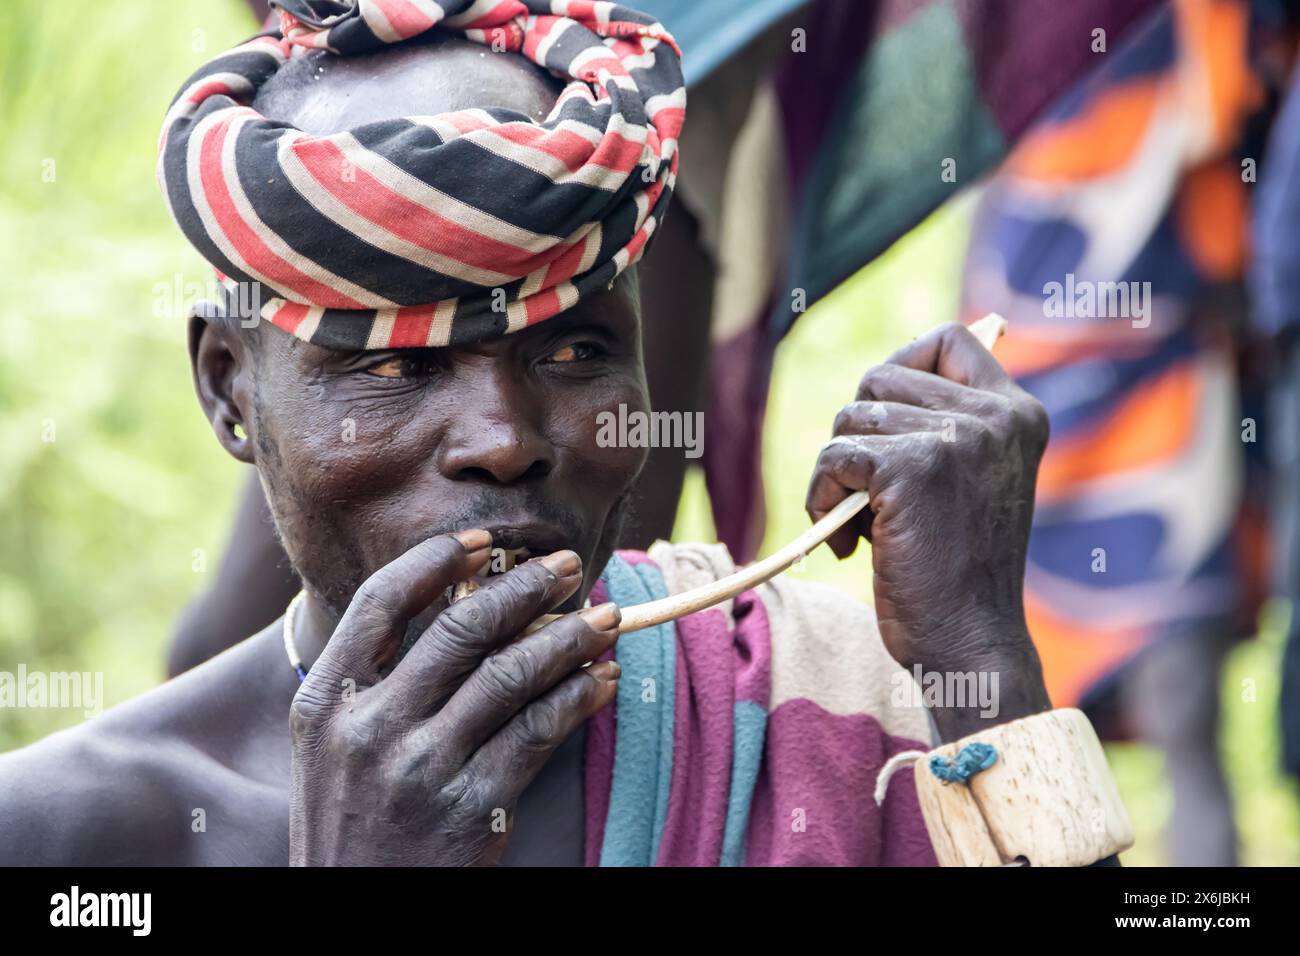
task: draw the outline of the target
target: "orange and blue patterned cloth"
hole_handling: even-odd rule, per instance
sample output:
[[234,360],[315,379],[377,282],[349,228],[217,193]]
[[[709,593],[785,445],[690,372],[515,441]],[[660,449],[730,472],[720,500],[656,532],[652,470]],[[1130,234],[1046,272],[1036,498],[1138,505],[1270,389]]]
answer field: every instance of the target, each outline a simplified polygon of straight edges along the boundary
[[998,358],[1050,412],[1052,436],[1041,466],[1026,580],[1027,614],[1053,700],[1058,706],[1088,706],[1103,696],[1122,667],[1151,642],[1210,627],[1226,634],[1245,625],[1259,586],[1260,538],[1243,507],[1260,443],[1258,416],[1241,389],[1236,356],[1246,312],[1240,291],[1246,259],[1253,151],[1241,148],[1265,102],[1263,85],[1251,65],[1259,8],[1241,0],[1177,0],[1129,43],[1111,53],[1101,71],[1065,99],[1020,145],[988,189],[975,219],[963,296],[964,318],[998,310],[1011,321]]
[[[777,345],[802,312],[882,252],[946,201],[998,166],[1009,150],[1058,99],[1108,57],[1093,50],[1100,35],[1113,51],[1161,5],[1157,0],[708,0],[632,0],[672,31],[683,51],[684,75],[692,96],[718,71],[751,54],[775,31],[791,31],[772,45],[781,53],[754,81],[774,93],[773,135],[781,183],[753,201],[780,204],[780,248],[754,281],[764,287],[750,291],[756,304],[747,316],[727,316],[727,333],[714,341],[707,412],[711,436],[704,449],[704,462],[717,534],[739,558],[752,558],[762,537],[761,434],[772,360]],[[688,131],[682,195],[693,176]]]

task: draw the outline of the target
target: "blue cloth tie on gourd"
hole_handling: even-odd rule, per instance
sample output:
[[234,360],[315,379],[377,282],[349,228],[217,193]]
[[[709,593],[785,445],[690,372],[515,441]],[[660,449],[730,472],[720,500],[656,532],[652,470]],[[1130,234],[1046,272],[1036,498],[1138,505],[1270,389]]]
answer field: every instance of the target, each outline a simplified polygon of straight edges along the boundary
[[950,759],[937,754],[930,757],[929,766],[934,776],[947,783],[966,783],[974,775],[993,766],[997,759],[995,747],[986,743],[974,742],[963,747],[954,758]]

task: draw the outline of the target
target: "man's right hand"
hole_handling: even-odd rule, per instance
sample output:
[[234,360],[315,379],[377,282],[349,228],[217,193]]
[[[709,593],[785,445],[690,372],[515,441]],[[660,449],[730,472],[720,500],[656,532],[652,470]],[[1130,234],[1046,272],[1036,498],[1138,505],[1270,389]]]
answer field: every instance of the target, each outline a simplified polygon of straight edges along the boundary
[[429,538],[374,574],[363,584],[290,706],[293,754],[290,806],[290,861],[296,865],[356,864],[437,865],[493,864],[502,857],[518,797],[570,733],[615,697],[619,670],[613,660],[583,667],[616,643],[620,613],[612,603],[566,616],[515,642],[530,622],[570,597],[582,582],[581,560],[568,550],[524,563],[441,612],[401,661],[386,674],[411,620],[435,602],[447,588],[472,576],[489,561],[491,538],[482,530]]

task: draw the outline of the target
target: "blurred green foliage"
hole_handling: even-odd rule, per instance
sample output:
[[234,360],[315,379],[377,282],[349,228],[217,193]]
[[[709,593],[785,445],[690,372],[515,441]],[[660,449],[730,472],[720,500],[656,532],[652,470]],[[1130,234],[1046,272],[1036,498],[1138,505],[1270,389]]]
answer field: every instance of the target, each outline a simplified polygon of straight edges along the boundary
[[[177,285],[208,282],[211,272],[178,236],[159,194],[153,172],[158,130],[169,100],[186,76],[211,56],[257,30],[248,8],[235,0],[171,0],[149,3],[94,4],[67,0],[9,0],[0,7],[0,327],[0,669],[102,670],[109,704],[146,691],[163,677],[163,648],[178,608],[205,583],[204,567],[214,567],[232,509],[241,471],[215,446],[192,394]],[[76,712],[0,709],[0,748],[14,747],[77,719]]]
[[[241,0],[173,0],[105,5],[69,0],[7,0],[0,8],[0,460],[0,669],[103,671],[108,706],[128,699],[162,680],[164,649],[178,610],[208,582],[220,553],[243,473],[214,442],[194,400],[184,345],[183,312],[195,284],[207,285],[211,273],[170,223],[154,179],[156,136],[167,103],[187,74],[257,28]],[[906,340],[952,316],[970,208],[961,202],[943,212],[804,316],[779,353],[764,448],[771,548],[805,527],[802,504],[807,476],[836,410],[852,396],[861,373]],[[1274,613],[1262,639],[1238,648],[1225,672],[1225,753],[1235,794],[1245,863],[1295,864],[1300,858],[1300,827],[1294,795],[1276,773],[1276,697],[1282,614]],[[1111,748],[1114,765],[1140,837],[1129,863],[1161,862],[1159,831],[1170,805],[1158,755],[1137,744]],[[0,709],[0,750],[20,746],[81,718],[78,711]],[[830,581],[869,601],[869,556],[864,550],[839,564],[825,549],[810,556],[795,573]],[[702,479],[692,473],[679,520],[679,539],[712,537]],[[1253,680],[1254,701],[1241,689]]]

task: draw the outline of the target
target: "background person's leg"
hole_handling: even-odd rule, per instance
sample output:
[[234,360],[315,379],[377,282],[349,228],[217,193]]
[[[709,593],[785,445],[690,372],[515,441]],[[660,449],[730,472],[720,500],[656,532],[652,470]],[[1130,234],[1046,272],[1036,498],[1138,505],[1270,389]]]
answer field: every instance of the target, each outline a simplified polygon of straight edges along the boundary
[[[643,316],[643,346],[652,410],[691,415],[704,409],[710,353],[710,328],[715,270],[711,256],[700,240],[697,221],[683,204],[671,209],[660,234],[639,269]],[[688,462],[683,447],[652,448],[634,494],[633,511],[623,539],[623,547],[645,549],[657,539],[670,539]]]
[[1131,663],[1121,688],[1122,704],[1142,740],[1162,749],[1173,796],[1173,808],[1165,835],[1169,862],[1178,866],[1231,866],[1237,864],[1237,838],[1233,822],[1231,800],[1218,751],[1221,670],[1229,640],[1220,634],[1207,631],[1170,638],[1157,643]]
[[[1273,484],[1271,499],[1275,532],[1276,571],[1274,585],[1275,592],[1290,602],[1290,616],[1281,663],[1278,724],[1280,732],[1281,765],[1284,772],[1300,779],[1300,342],[1293,331],[1279,338],[1271,384],[1270,407],[1273,425],[1269,430],[1268,447]],[[1295,102],[1300,106],[1299,91]]]

